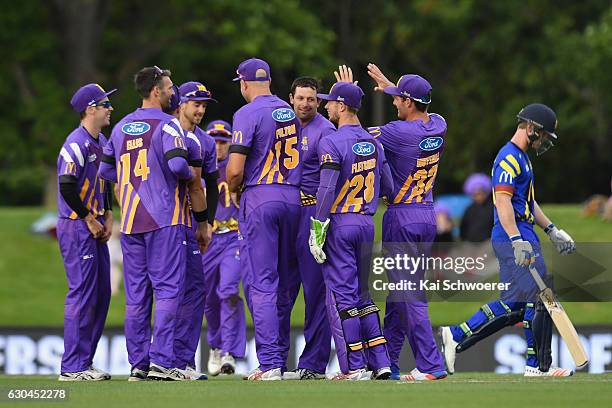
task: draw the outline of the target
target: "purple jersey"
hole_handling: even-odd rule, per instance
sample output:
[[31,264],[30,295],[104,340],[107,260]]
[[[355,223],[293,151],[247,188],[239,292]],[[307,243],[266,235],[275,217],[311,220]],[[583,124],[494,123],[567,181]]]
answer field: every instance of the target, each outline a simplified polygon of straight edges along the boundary
[[385,147],[385,154],[391,170],[393,181],[393,193],[389,200],[392,204],[409,203],[433,203],[433,197],[432,190],[434,185],[440,159],[444,149],[444,140],[447,128],[444,118],[432,112],[429,116],[429,121],[424,124],[421,120],[409,121],[393,121],[383,126],[369,128],[370,133]]
[[337,131],[322,138],[319,143],[318,152],[322,168],[334,168],[340,171],[335,194],[335,199],[330,210],[331,214],[350,213],[357,213],[369,215],[375,214],[378,202],[382,169],[385,159],[384,151],[379,143],[365,130],[359,125],[344,125]]
[[214,232],[221,232],[229,230],[234,231],[238,231],[238,205],[231,196],[226,179],[226,168],[229,158],[228,158],[218,163],[219,171],[218,187],[219,189],[219,202],[216,211],[213,229]]
[[[102,156],[102,150],[107,141],[103,134],[99,134],[97,140],[91,136],[84,127],[80,126],[70,133],[66,139],[60,151],[57,162],[57,171],[58,177],[63,176],[74,176],[77,180],[77,187],[80,191],[80,197],[84,205],[94,216],[103,215],[105,211],[104,202],[105,181],[98,177],[98,170]],[[71,209],[58,191],[58,218],[78,219],[77,214]]]
[[214,138],[197,126],[194,133],[200,141],[202,149],[202,174],[211,174],[215,173],[218,169],[216,150],[216,146]]
[[168,166],[167,161],[174,157],[183,157],[187,160],[187,150],[186,141],[178,120],[156,108],[139,108],[116,124],[109,141],[104,148],[104,155],[115,161],[119,180],[121,213],[121,232],[128,234],[144,233],[173,225],[186,224],[189,217],[189,211],[185,183],[180,181]]
[[232,128],[233,132],[232,145],[229,151],[247,154],[244,172],[244,186],[248,187],[263,184],[278,184],[299,186],[301,177],[300,152],[300,124],[294,112],[287,103],[274,95],[260,95],[237,111],[234,115]]
[[321,138],[337,130],[332,123],[317,112],[316,116],[305,126],[302,129],[301,152],[302,173],[301,190],[304,194],[311,195],[316,195],[317,190],[319,185],[320,171],[318,151],[318,145]]

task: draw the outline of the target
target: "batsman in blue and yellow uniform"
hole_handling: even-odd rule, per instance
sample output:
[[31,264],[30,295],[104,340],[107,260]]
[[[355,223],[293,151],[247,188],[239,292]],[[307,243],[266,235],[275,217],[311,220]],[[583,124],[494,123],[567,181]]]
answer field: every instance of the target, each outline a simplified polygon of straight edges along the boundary
[[495,210],[491,239],[500,267],[500,282],[509,283],[508,289],[502,292],[499,300],[483,305],[469,320],[454,326],[440,328],[448,372],[454,372],[455,354],[466,349],[504,327],[518,323],[522,320],[527,344],[527,357],[524,375],[528,377],[543,376],[569,376],[573,374],[572,370],[551,366],[552,320],[543,304],[538,297],[538,289],[527,267],[532,263],[545,281],[549,280],[548,287],[552,283],[547,275],[539,240],[534,228],[535,223],[546,231],[559,253],[566,254],[575,251],[575,243],[568,234],[556,228],[541,210],[535,199],[533,168],[526,151],[531,146],[539,156],[549,149],[557,138],[555,132],[557,121],[554,111],[544,104],[530,104],[521,110],[517,116],[519,123],[514,136],[499,152],[494,162],[492,173]]
[[390,170],[386,162],[382,147],[360,124],[356,114],[361,105],[363,91],[356,85],[346,82],[337,82],[327,94],[317,94],[320,99],[328,100],[326,107],[330,121],[338,124],[338,131],[325,136],[320,140],[318,148],[321,170],[315,217],[311,217],[310,250],[317,262],[322,264],[323,277],[327,288],[326,302],[329,322],[331,327],[341,371],[332,379],[347,380],[387,379],[391,375],[389,358],[378,315],[379,309],[372,301],[368,289],[368,277],[374,237],[374,226],[372,218],[376,211],[379,196],[388,194],[392,184]]

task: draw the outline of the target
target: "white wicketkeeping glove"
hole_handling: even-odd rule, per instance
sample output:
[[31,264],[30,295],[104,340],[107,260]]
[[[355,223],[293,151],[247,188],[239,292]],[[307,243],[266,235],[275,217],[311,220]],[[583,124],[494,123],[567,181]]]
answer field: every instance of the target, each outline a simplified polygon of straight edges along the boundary
[[515,263],[520,266],[529,266],[533,262],[534,254],[533,249],[530,243],[526,241],[519,237],[519,239],[512,240],[512,245],[514,252]]
[[321,264],[326,261],[326,255],[323,249],[330,220],[328,218],[323,222],[316,219],[310,216],[310,224],[309,247],[311,253],[315,259],[317,263]]
[[572,253],[576,250],[576,246],[574,241],[569,234],[568,234],[563,230],[558,229],[553,223],[546,228],[546,232],[559,253],[563,255]]

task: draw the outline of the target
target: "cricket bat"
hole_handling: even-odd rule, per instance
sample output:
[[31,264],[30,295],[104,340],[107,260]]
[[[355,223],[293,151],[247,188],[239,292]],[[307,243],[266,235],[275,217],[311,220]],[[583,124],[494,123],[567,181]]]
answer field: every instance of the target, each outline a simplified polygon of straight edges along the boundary
[[537,285],[540,290],[539,296],[544,304],[556,327],[560,335],[563,339],[569,350],[575,363],[578,368],[585,366],[588,362],[588,356],[580,340],[575,328],[561,304],[556,298],[552,290],[548,288],[533,265],[529,265],[529,270]]

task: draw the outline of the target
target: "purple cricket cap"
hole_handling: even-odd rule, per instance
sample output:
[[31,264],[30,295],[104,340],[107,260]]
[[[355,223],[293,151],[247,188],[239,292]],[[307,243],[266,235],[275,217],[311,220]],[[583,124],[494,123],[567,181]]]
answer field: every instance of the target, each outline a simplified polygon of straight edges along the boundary
[[431,101],[431,94],[432,88],[428,81],[419,75],[413,74],[402,75],[398,81],[396,86],[389,86],[384,89],[384,93],[397,96],[408,98],[424,104],[429,104]]
[[481,173],[474,173],[468,177],[464,183],[463,187],[464,193],[471,196],[477,191],[480,190],[488,194],[491,193],[492,183],[490,177],[485,174]]
[[215,140],[230,141],[232,136],[232,131],[231,126],[228,122],[221,120],[215,120],[208,123],[206,129],[206,133],[213,137]]
[[238,67],[237,71],[238,77],[234,78],[233,81],[237,81],[241,80],[248,81],[268,81],[271,79],[270,74],[270,68],[267,62],[263,60],[256,58],[251,58],[242,62]]
[[117,89],[113,89],[107,93],[100,85],[93,83],[85,85],[78,89],[73,96],[70,103],[75,111],[79,113],[83,112],[89,106],[93,106],[97,102],[114,93]]
[[360,87],[348,82],[336,82],[331,88],[329,94],[317,94],[317,97],[324,100],[342,102],[351,107],[356,109],[360,109],[362,100],[364,93]]
[[180,102],[183,103],[190,100],[197,101],[211,101],[218,102],[216,99],[212,98],[212,93],[200,82],[191,81],[183,84],[179,87],[180,98]]

